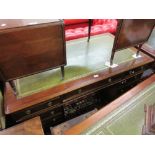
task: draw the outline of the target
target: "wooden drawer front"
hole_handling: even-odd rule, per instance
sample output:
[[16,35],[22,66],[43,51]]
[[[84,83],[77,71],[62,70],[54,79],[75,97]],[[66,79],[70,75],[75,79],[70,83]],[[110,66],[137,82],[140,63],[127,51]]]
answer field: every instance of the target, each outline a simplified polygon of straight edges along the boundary
[[141,73],[139,74],[138,74],[134,76],[133,76],[130,78],[125,79],[116,84],[118,89],[121,89],[129,86],[133,84],[134,83],[139,82],[141,79],[142,73]]
[[17,123],[19,123],[26,120],[30,119],[34,117],[39,116],[43,117],[44,119],[49,116],[62,115],[63,115],[63,113],[62,108],[58,107],[60,108],[54,108],[44,109],[35,113],[31,114],[27,114],[26,116],[16,117],[15,118],[13,114],[12,117],[15,121]]
[[125,72],[115,76],[108,78],[105,85],[103,86],[107,87],[115,84],[120,83],[124,84],[127,79],[131,78],[143,73],[145,69],[145,67],[143,66],[141,67],[139,67]]
[[[32,106],[31,109],[31,113],[32,113],[45,109],[53,107],[58,106],[61,104],[62,104],[62,99],[59,97],[52,99],[41,103],[36,105],[37,106]],[[25,112],[26,114],[26,111]]]
[[63,95],[63,102],[67,99],[74,96],[79,95],[80,95],[83,91],[84,93],[83,88],[79,88],[81,89],[78,89]]
[[143,67],[134,68],[136,69],[130,70],[125,72],[114,76],[98,82],[78,89],[68,93],[63,96],[63,102],[64,102],[70,98],[75,98],[82,95],[83,94],[90,92],[95,92],[102,89],[123,81],[128,78],[132,77],[138,74],[140,74],[145,70],[145,66],[141,66]]
[[60,115],[53,117],[49,117],[45,119],[42,119],[42,124],[44,129],[45,128],[46,129],[58,124],[63,122],[64,121],[65,121],[64,117],[61,115]]
[[129,73],[126,75],[133,75],[138,73],[139,72],[143,72],[148,69],[151,68],[152,68],[153,64],[154,63],[151,63],[147,64],[143,66],[138,67],[127,72]]
[[13,114],[14,119],[18,120],[24,117],[26,117],[30,115],[32,115],[39,112],[40,111],[54,107],[61,104],[61,102],[62,102],[60,98],[58,98],[56,99],[51,100],[44,102],[43,102],[35,106],[33,106],[18,112]]
[[65,103],[64,104],[64,115],[67,120],[67,118],[71,118],[73,117],[84,113],[90,110],[94,109],[97,104],[98,100],[96,97],[96,94],[89,94],[89,95],[81,97],[82,98],[74,99],[69,101],[69,100]]
[[78,89],[68,93],[64,95],[63,96],[63,103],[67,101],[65,100],[67,100],[78,97],[82,95],[98,91],[98,87],[105,87],[103,86],[107,85],[108,81],[108,79],[102,81],[95,83],[94,83],[90,85],[88,85],[84,87]]
[[64,114],[63,107],[59,107],[55,108],[51,110],[47,111],[47,112],[40,115],[41,119],[44,120],[50,117],[52,118],[58,116],[63,116]]

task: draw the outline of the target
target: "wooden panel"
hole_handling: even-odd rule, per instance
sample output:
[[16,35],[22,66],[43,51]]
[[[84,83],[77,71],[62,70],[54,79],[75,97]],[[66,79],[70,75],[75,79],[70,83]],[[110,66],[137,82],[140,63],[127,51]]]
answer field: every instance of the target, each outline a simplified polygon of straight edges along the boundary
[[41,122],[40,117],[36,117],[32,119],[24,122],[22,123],[7,129],[5,129],[2,131],[0,131],[0,135],[43,135],[44,133],[43,131]]
[[6,31],[6,29],[10,29],[22,27],[27,26],[29,26],[41,24],[54,22],[58,22],[60,20],[56,19],[1,19],[0,22],[0,31],[3,32],[1,31]]
[[[25,21],[25,24],[20,23],[20,21],[16,20],[11,20],[11,24],[8,20],[8,28],[0,30],[0,66],[0,70],[3,81],[7,81],[21,77],[39,72],[50,69],[62,66],[66,64],[66,56],[65,51],[64,34],[63,23],[60,21],[41,21],[39,20],[37,24],[33,24],[27,25],[27,21]],[[37,20],[33,21],[37,23]],[[4,21],[0,21],[1,24]],[[24,20],[21,21],[24,22]]]
[[137,44],[143,43],[147,41],[152,31],[155,24],[155,20],[153,19],[123,19],[125,20],[120,20],[120,21],[116,35],[115,44],[114,46],[115,50],[118,50],[133,46]]

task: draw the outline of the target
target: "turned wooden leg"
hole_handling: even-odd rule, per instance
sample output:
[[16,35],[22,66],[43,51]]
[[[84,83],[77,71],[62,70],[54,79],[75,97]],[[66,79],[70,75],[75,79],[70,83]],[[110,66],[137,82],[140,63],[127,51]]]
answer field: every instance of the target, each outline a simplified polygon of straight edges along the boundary
[[138,57],[141,50],[141,48],[143,44],[140,44],[138,47],[138,49],[136,55]]
[[113,64],[113,61],[115,52],[113,50],[111,55],[110,62],[110,66],[114,65]]
[[64,73],[65,75],[64,70],[64,66],[61,66],[61,68],[62,80],[64,80]]
[[8,82],[10,83],[10,84],[13,90],[16,95],[18,94],[18,92],[16,88],[15,82],[13,80]]
[[91,32],[92,19],[89,19],[88,28],[88,40],[87,40],[89,43]]

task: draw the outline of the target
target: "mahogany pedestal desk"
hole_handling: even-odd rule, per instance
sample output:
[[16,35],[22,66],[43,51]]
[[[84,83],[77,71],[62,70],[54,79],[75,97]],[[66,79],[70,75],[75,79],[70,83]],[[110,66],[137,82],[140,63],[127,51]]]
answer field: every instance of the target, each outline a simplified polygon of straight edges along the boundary
[[89,118],[77,125],[65,132],[65,134],[90,134],[97,135],[102,134],[102,135],[106,134],[123,135],[141,135],[142,133],[143,125],[145,124],[144,119],[145,114],[144,110],[145,106],[143,105],[150,105],[155,104],[155,73],[154,75],[141,83],[108,105],[93,115]]
[[8,127],[19,123],[32,118],[40,115],[44,130],[49,129],[49,133],[51,127],[85,113],[99,107],[103,107],[106,101],[106,98],[110,96],[111,99],[114,96],[113,93],[111,95],[107,94],[109,88],[112,92],[118,92],[122,93],[127,88],[131,87],[141,80],[141,77],[145,70],[151,67],[154,62],[152,58],[147,55],[143,53],[139,53],[143,56],[137,59],[133,58],[133,55],[138,51],[134,48],[130,48],[117,52],[114,59],[114,63],[118,64],[118,66],[114,68],[110,68],[105,65],[105,62],[109,60],[110,58],[114,37],[113,35],[107,33],[107,34],[92,36],[89,41],[89,44],[87,41],[87,37],[66,42],[66,46],[67,64],[65,68],[65,76],[64,80],[60,80],[60,70],[58,69],[48,71],[22,78],[15,81],[18,95],[14,95],[13,91],[8,83],[6,85],[4,94],[5,110],[6,118]]
[[44,134],[41,122],[40,117],[36,117],[34,118],[33,118],[24,122],[21,123],[10,128],[2,130],[1,132],[0,130],[0,135],[44,135]]

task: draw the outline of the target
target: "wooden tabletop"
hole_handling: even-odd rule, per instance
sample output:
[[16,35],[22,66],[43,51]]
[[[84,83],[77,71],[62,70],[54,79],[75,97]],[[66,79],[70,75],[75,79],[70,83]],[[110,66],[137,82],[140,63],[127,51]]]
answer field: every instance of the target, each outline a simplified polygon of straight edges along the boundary
[[65,130],[65,134],[69,135],[80,134],[85,131],[97,122],[102,119],[113,111],[117,108],[119,107],[128,101],[134,96],[146,88],[154,82],[155,82],[155,74],[148,79],[138,85],[120,97],[112,102],[113,103],[108,104],[107,106],[103,108],[93,115],[84,121],[78,124],[70,129],[66,131]]
[[4,130],[0,131],[0,135],[44,135],[44,132],[43,131],[41,122],[40,117],[36,117],[34,118],[33,118],[17,125]]
[[53,22],[56,22],[60,20],[54,19],[1,19],[0,22],[0,31],[5,30],[12,28],[17,28],[25,26],[29,26],[41,24]]

